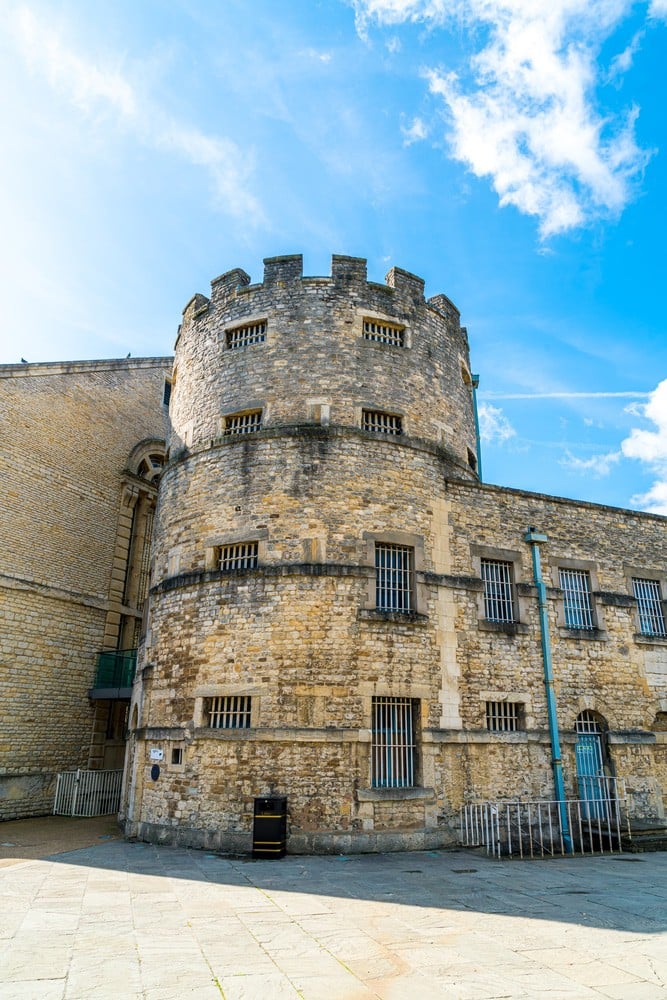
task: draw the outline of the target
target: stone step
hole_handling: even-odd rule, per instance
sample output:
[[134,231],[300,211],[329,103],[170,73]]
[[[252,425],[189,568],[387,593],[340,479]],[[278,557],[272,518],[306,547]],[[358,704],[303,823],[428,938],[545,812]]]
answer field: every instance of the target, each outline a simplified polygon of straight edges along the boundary
[[636,852],[667,851],[667,823],[655,821],[635,821],[630,824],[630,835],[625,834],[622,838],[622,846],[625,851]]

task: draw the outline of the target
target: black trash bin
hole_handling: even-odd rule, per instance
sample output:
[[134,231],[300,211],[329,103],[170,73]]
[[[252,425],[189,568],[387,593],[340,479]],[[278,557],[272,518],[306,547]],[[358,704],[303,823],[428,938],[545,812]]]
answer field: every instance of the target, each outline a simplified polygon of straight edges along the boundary
[[256,797],[254,803],[253,846],[252,853],[254,858],[273,859],[284,857],[286,850],[287,816],[287,796],[271,796],[269,797]]

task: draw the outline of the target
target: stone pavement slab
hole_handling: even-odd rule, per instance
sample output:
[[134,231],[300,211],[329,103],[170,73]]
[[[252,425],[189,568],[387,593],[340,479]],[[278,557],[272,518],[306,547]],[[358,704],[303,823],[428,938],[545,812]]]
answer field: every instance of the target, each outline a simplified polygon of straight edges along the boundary
[[289,856],[279,861],[259,861],[93,836],[83,848],[35,860],[12,858],[12,865],[0,869],[0,996],[5,1000],[188,1000],[431,1000],[495,1000],[500,997],[553,1000],[667,1000],[667,854],[561,859],[550,861],[495,861],[477,853],[434,851],[406,854],[312,857]]

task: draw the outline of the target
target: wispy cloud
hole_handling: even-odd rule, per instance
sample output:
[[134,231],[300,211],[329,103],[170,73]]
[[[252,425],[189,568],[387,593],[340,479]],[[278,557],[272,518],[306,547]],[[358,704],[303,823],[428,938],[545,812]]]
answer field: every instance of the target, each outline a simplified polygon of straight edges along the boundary
[[17,49],[32,72],[44,78],[51,88],[87,118],[98,122],[107,116],[135,136],[142,144],[177,155],[190,164],[206,169],[210,180],[216,206],[251,225],[259,222],[263,215],[259,201],[250,189],[251,157],[230,139],[208,134],[189,124],[175,119],[156,102],[141,96],[121,68],[119,60],[97,60],[77,53],[49,23],[27,6],[20,6],[9,17]]
[[429,129],[421,117],[415,117],[409,126],[401,126],[401,131],[404,137],[404,145],[410,145],[418,141],[424,140],[429,135]]
[[501,445],[516,435],[516,431],[501,409],[483,402],[479,407],[478,414],[481,440],[486,443]]
[[[633,196],[633,188],[651,154],[637,146],[634,133],[638,109],[633,106],[616,119],[595,109],[595,86],[606,78],[598,60],[601,48],[633,7],[631,0],[447,0],[354,0],[359,33],[364,36],[372,23],[394,26],[406,22],[426,22],[432,27],[468,28],[471,45],[479,47],[469,57],[466,77],[452,70],[433,66],[425,72],[430,91],[443,100],[449,119],[449,142],[452,155],[477,176],[489,178],[502,204],[538,218],[540,233],[545,238],[586,224],[599,216],[619,214]],[[631,63],[640,35],[613,61],[616,76]],[[649,14],[655,18],[663,16],[667,0],[653,0]]]
[[587,474],[600,478],[608,475],[613,467],[618,464],[622,456],[621,451],[613,451],[592,456],[587,459],[580,459],[573,455],[570,451],[566,451],[565,456],[560,460],[560,464],[580,473]]
[[[490,392],[484,391],[479,394],[480,398],[502,400],[528,400],[561,399],[627,398],[640,399],[649,397],[649,393],[641,391],[567,391],[510,393]],[[637,404],[632,404],[626,409],[629,413]]]

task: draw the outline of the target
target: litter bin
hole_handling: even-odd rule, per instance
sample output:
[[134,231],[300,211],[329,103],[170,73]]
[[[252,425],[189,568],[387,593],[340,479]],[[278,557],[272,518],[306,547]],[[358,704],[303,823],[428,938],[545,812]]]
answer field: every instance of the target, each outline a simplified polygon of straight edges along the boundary
[[254,801],[253,845],[252,853],[254,858],[274,859],[283,857],[286,852],[287,812],[287,796],[272,796],[270,797],[257,797]]

